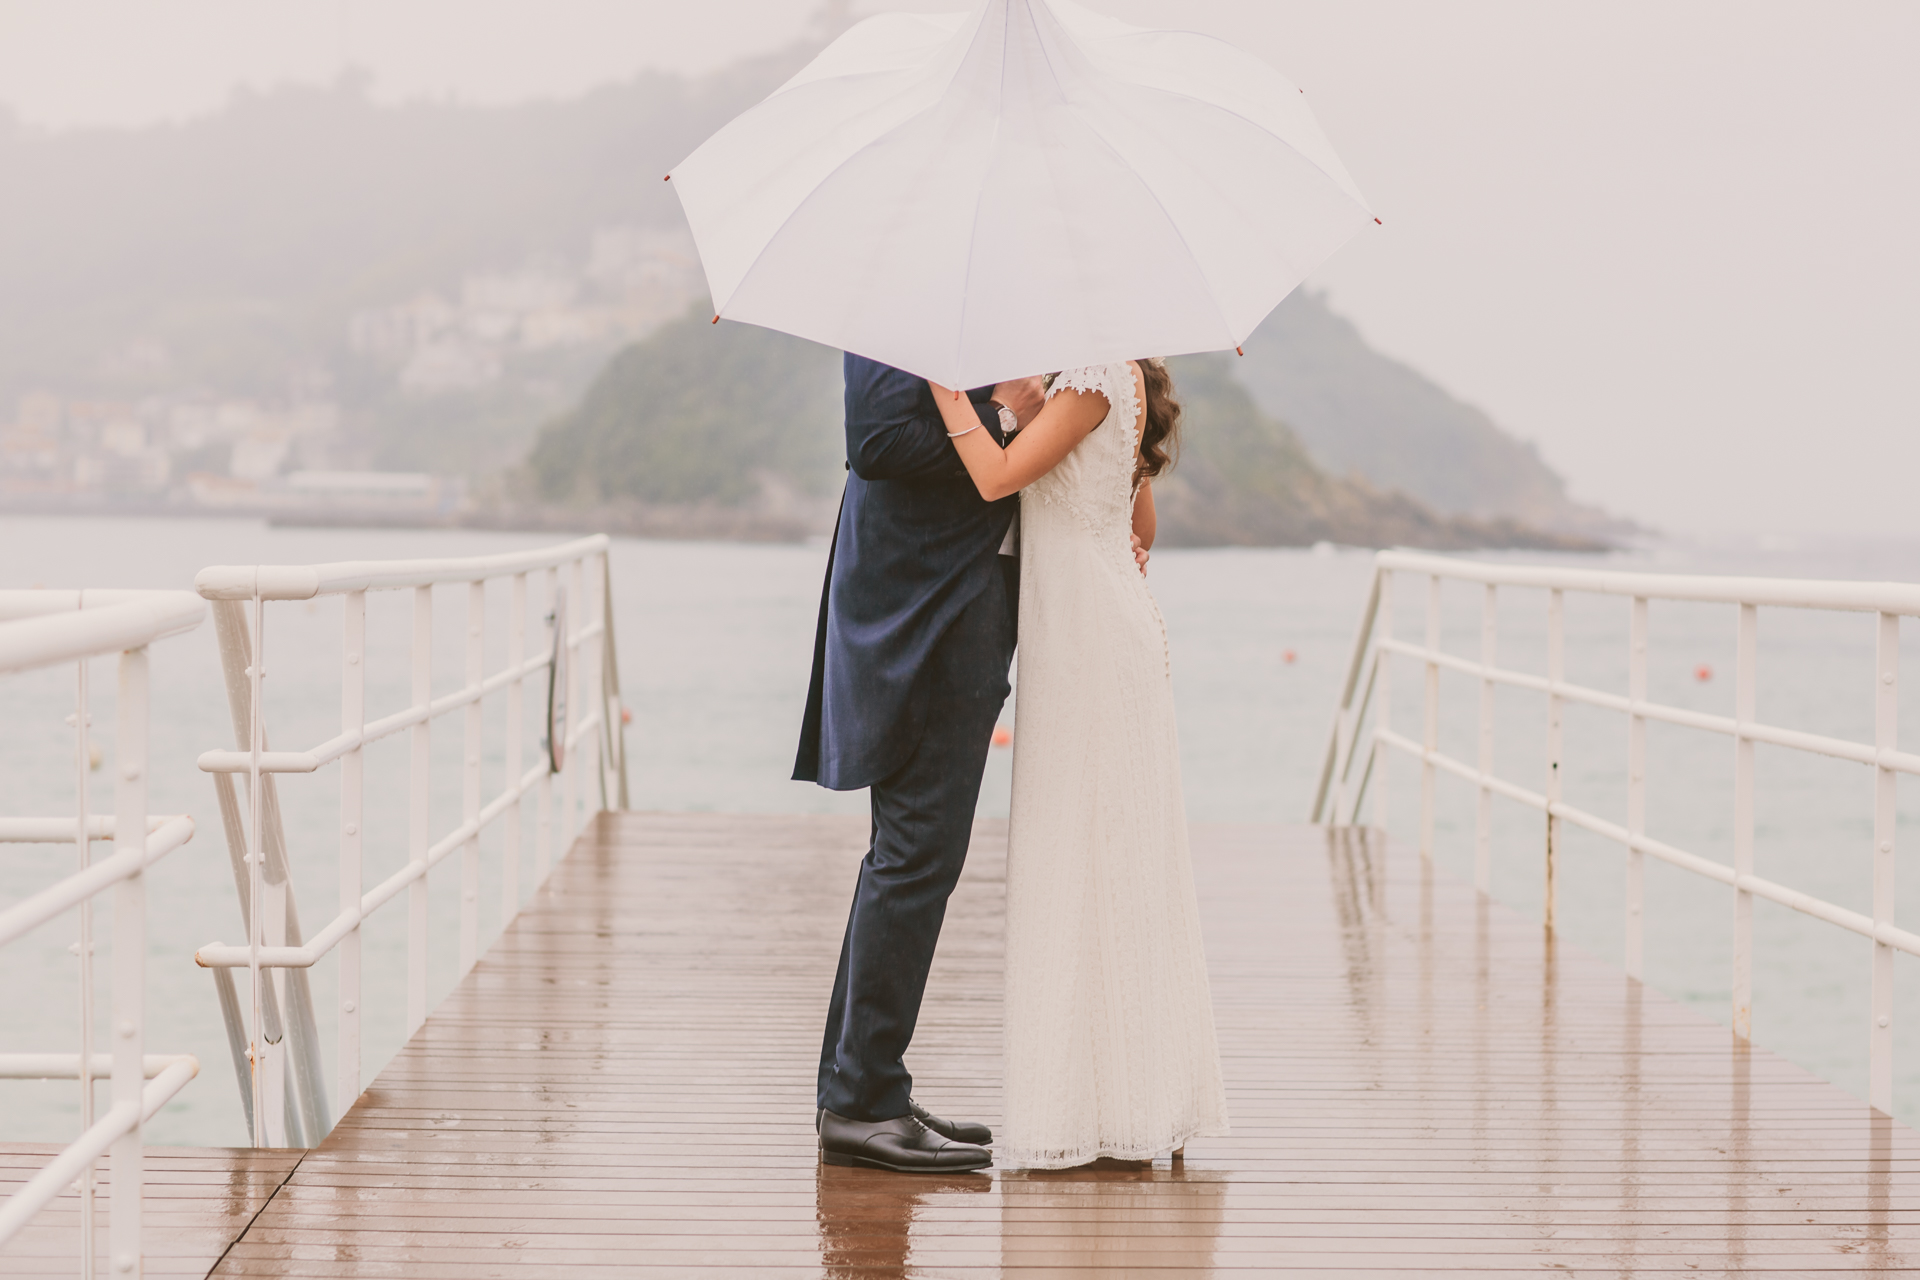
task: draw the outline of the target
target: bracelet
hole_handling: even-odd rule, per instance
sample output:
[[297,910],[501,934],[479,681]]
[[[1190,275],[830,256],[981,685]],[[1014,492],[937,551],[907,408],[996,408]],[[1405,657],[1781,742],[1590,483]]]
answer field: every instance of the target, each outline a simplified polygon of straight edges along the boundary
[[972,432],[980,429],[982,424],[976,422],[976,424],[960,432],[956,433],[951,432],[947,433],[949,439],[956,439]]

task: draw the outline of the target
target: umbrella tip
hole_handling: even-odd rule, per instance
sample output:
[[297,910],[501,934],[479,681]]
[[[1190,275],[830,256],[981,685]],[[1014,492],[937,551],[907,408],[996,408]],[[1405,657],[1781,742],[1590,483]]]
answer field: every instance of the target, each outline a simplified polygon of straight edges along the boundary
[[1382,221],[1379,217],[1375,217],[1374,222],[1375,220],[1376,225],[1383,225]]
[[711,322],[713,324],[717,324],[720,318],[719,314],[715,314]]
[[1244,351],[1243,347],[1236,346],[1236,354],[1240,356],[1244,357]]
[[663,181],[671,181],[671,174],[668,174],[663,177]]

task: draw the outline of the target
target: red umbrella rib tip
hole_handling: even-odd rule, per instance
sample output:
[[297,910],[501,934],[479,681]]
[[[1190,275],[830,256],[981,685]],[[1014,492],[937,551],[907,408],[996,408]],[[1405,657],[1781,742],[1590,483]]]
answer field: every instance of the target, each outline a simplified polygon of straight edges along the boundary
[[663,181],[671,181],[671,174],[663,176]]
[[713,318],[711,322],[713,324],[717,324],[720,318],[720,317],[717,313]]
[[1377,217],[1373,220],[1376,222],[1376,225],[1383,225],[1382,220]]
[[1236,346],[1236,354],[1240,356],[1244,357],[1244,352],[1243,347]]

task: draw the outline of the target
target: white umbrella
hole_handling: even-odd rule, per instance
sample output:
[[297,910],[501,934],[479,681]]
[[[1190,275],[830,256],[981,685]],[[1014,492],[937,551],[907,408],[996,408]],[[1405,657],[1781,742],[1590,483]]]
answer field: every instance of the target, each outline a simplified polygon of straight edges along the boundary
[[670,174],[699,249],[718,316],[788,332],[960,388],[1104,361],[1237,348],[1289,291],[1373,216],[1294,85],[1265,63],[1209,36],[1134,28],[1062,0],[988,0],[966,15],[878,15],[854,26],[766,100],[722,128]]

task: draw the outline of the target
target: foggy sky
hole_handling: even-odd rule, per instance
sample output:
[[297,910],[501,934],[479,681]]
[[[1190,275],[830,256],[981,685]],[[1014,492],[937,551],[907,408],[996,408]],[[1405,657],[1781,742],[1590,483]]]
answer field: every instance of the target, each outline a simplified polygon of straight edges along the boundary
[[[1920,535],[1920,389],[1920,75],[1920,5],[1853,0],[1845,5],[1618,0],[1605,6],[1548,6],[1521,0],[1341,0],[1094,0],[1094,7],[1142,24],[1187,26],[1227,37],[1266,57],[1304,87],[1327,132],[1386,223],[1355,239],[1313,281],[1383,349],[1406,359],[1538,446],[1580,497],[1670,530]],[[371,69],[380,96],[502,101],[574,93],[647,67],[701,71],[793,39],[816,12],[809,0],[120,0],[0,0],[0,99],[31,124],[60,128],[157,122],[215,109],[235,85],[330,79],[349,63]],[[959,7],[958,3],[869,2],[855,9]]]

